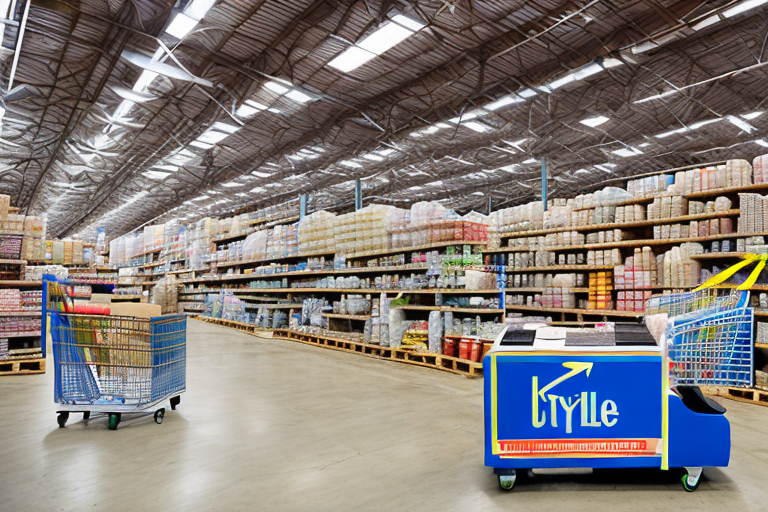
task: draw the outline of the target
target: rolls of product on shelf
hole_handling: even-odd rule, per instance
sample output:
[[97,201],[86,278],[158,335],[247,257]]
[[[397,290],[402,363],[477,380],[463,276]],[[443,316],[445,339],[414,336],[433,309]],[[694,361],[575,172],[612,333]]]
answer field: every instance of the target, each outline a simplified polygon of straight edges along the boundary
[[441,315],[439,311],[432,311],[429,313],[428,328],[428,351],[435,353],[440,353],[441,351],[442,328]]

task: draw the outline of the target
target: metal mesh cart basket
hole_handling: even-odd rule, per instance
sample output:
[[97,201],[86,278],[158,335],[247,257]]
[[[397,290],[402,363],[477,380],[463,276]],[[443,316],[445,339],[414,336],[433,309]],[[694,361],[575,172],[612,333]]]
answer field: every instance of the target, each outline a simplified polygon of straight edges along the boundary
[[686,293],[673,294],[654,298],[649,301],[647,314],[667,312],[670,317],[667,324],[666,335],[670,382],[671,386],[686,385],[703,385],[752,386],[754,310],[749,306],[749,291],[726,291],[711,288]]
[[85,420],[89,418],[91,412],[107,413],[109,417],[109,429],[116,429],[123,413],[154,413],[155,422],[161,423],[167,407],[175,409],[186,386],[186,315],[174,315],[151,318],[82,314],[60,311],[63,306],[62,297],[56,281],[46,277],[44,290],[46,309],[43,322],[48,322],[54,361],[54,398],[57,405],[59,427],[65,426],[70,412],[82,412]]

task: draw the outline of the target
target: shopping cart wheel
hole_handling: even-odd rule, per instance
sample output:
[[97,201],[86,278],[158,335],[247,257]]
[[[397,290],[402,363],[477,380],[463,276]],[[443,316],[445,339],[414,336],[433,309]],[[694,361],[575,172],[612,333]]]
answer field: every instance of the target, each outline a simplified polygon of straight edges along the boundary
[[686,473],[681,479],[682,484],[685,491],[690,492],[695,491],[698,487],[700,482],[700,478],[702,473],[702,468],[686,468]]
[[154,412],[154,419],[157,424],[161,424],[163,421],[165,410],[166,409],[162,408]]
[[88,420],[90,417],[90,411],[84,411],[83,414],[83,420]]
[[176,396],[171,398],[170,399],[171,410],[176,410],[176,406],[180,403],[180,396]]
[[500,488],[505,491],[509,491],[513,490],[515,483],[516,479],[516,475],[515,471],[512,471],[511,474],[503,474],[498,475],[498,479]]
[[69,417],[69,412],[60,412],[57,418],[57,422],[59,426],[59,428],[64,428]]
[[121,414],[119,413],[110,413],[109,416],[108,424],[108,428],[111,430],[117,430],[119,424],[121,419]]

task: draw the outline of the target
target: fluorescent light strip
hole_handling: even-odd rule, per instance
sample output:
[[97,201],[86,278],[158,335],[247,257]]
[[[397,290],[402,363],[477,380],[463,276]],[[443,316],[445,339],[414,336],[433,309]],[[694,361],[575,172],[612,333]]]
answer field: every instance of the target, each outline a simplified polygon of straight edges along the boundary
[[350,72],[397,45],[424,27],[426,25],[401,15],[397,15],[381,24],[378,29],[354,45],[348,48],[328,63],[329,66],[346,73]]

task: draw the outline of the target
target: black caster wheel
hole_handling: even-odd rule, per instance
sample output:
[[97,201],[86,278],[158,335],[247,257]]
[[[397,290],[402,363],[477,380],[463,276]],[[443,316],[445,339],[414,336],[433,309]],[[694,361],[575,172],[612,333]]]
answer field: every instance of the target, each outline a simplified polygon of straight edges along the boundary
[[172,410],[176,410],[177,405],[181,404],[180,403],[180,396],[175,396],[170,399],[170,403],[171,407]]
[[682,476],[681,481],[683,487],[686,492],[693,492],[697,489],[699,485],[702,472],[702,468],[690,468],[686,470],[686,474]]
[[90,411],[87,411],[83,412],[83,420],[88,420],[90,417]]
[[500,488],[505,491],[512,491],[514,487],[516,480],[516,474],[514,471],[509,474],[498,475],[498,480]]
[[164,416],[165,411],[166,410],[162,408],[154,412],[154,419],[157,424],[162,424]]
[[121,414],[119,413],[110,413],[109,415],[108,426],[109,430],[117,430],[119,424],[121,419]]
[[69,412],[60,412],[57,417],[57,421],[59,428],[64,428],[69,417]]

